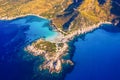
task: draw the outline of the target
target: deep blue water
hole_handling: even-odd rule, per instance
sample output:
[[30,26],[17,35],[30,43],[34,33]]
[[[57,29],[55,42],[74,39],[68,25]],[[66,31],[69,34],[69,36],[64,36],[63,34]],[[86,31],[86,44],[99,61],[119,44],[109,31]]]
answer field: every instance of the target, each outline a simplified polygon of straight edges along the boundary
[[74,55],[73,58],[72,58],[75,63],[75,66],[72,72],[67,75],[66,80],[120,80],[120,28],[109,25],[105,24],[107,25],[104,25],[100,28],[92,32],[88,33],[83,36],[84,38],[79,37],[77,41],[74,43],[75,49]]
[[[39,57],[35,57],[29,54],[24,51],[24,47],[34,41],[38,39],[43,37],[47,40],[51,40],[55,38],[58,34],[58,33],[52,30],[51,31],[51,26],[49,25],[50,21],[46,19],[41,18],[34,16],[30,15],[32,16],[27,16],[22,18],[18,18],[13,20],[0,20],[0,80],[58,80],[53,77],[44,74],[46,73],[42,72],[42,74],[38,75],[35,72],[35,66],[40,64],[41,61]],[[74,44],[75,48],[75,51],[72,59],[75,63],[75,67],[74,67],[72,72],[67,74],[66,78],[64,79],[69,80],[120,80],[120,46],[120,28],[105,24],[103,26],[98,29],[92,32],[86,34],[82,36],[78,37]],[[41,77],[42,75],[49,77],[48,79]],[[63,80],[63,78],[59,78],[59,80]],[[60,76],[62,76],[61,73]]]

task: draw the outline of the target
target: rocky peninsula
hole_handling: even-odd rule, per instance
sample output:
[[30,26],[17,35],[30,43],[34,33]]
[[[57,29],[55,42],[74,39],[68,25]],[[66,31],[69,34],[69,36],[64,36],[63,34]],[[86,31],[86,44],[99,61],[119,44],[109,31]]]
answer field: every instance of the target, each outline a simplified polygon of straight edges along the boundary
[[70,60],[65,60],[61,58],[64,56],[66,56],[69,49],[68,42],[72,40],[73,40],[74,37],[79,35],[82,34],[92,31],[97,28],[101,26],[103,24],[112,24],[109,22],[100,22],[99,24],[91,26],[81,29],[78,30],[73,32],[70,34],[66,35],[60,34],[58,38],[57,36],[53,41],[47,41],[44,39],[40,39],[35,42],[34,42],[30,45],[29,45],[24,49],[33,55],[36,56],[43,56],[45,58],[45,62],[41,65],[40,65],[39,69],[40,67],[40,70],[44,69],[48,69],[51,73],[55,72],[59,73],[62,69],[62,64],[65,63],[72,65],[75,64]]

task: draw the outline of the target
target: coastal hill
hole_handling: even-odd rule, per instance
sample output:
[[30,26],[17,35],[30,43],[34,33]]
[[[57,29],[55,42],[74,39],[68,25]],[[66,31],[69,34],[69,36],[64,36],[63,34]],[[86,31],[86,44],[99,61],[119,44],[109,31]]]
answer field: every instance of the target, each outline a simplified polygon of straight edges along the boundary
[[[77,29],[79,26],[79,28],[99,23],[99,22],[110,21],[117,16],[115,15],[117,14],[113,15],[115,13],[115,9],[113,4],[112,6],[111,3],[116,3],[112,0],[78,0],[44,0],[0,0],[0,19],[10,19],[15,18],[20,16],[24,16],[29,14],[33,14],[44,17],[50,19],[55,26],[56,26],[59,31],[63,31],[63,29],[68,31],[68,33],[72,31]],[[118,4],[117,2],[116,4]],[[117,11],[119,11],[118,9]],[[113,12],[110,12],[111,11]]]
[[[49,0],[0,0],[0,19],[8,19],[29,14],[33,14],[41,16],[46,18],[51,19],[55,26],[60,28],[60,29],[64,27],[66,29],[68,29],[69,26],[74,26],[71,28],[76,29],[76,27],[80,27],[78,25],[84,26],[86,24],[84,24],[85,22],[87,23],[86,26],[88,26],[90,24],[99,23],[97,22],[106,21],[110,21],[115,17],[111,16],[111,13],[117,15],[117,17],[119,13],[114,12],[116,11],[120,11],[117,7],[116,9],[116,4],[119,8],[119,2],[118,4],[117,0],[83,0]],[[83,21],[84,23],[82,23]],[[112,4],[114,5],[111,5]]]

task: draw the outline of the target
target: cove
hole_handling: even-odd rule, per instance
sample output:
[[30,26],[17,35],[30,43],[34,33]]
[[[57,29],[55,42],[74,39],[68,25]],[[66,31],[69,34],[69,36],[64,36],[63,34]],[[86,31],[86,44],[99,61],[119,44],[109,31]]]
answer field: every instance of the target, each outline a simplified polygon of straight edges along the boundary
[[74,55],[72,59],[75,63],[75,65],[73,71],[66,76],[65,80],[120,80],[120,28],[105,24],[106,25],[103,25],[99,28],[92,32],[85,34],[86,35],[82,37],[84,38],[79,37],[75,43],[74,42],[75,50]]

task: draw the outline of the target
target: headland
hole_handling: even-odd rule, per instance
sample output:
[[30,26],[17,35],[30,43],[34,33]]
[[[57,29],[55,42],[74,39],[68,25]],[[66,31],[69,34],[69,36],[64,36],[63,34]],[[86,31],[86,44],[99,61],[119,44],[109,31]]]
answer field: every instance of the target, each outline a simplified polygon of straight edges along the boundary
[[[69,41],[73,40],[74,37],[91,31],[99,27],[100,27],[101,24],[106,24],[104,23],[111,24],[112,17],[110,16],[111,0],[107,0],[104,4],[101,5],[97,0],[53,0],[55,1],[47,0],[42,1],[38,0],[31,0],[33,1],[28,0],[24,0],[19,2],[15,2],[11,0],[7,2],[1,1],[2,5],[0,5],[0,18],[3,19],[14,19],[17,17],[23,17],[27,15],[36,15],[51,20],[51,25],[56,31],[60,33],[60,35],[53,40],[52,41],[48,41],[44,39],[39,39],[26,47],[25,48],[26,51],[35,56],[43,56],[45,60],[42,65],[41,64],[39,68],[40,70],[47,69],[52,73],[55,72],[59,73],[62,69],[62,64],[64,63],[72,65],[74,65],[74,63],[70,60],[69,59],[67,60],[62,59],[62,57],[68,54],[69,47],[68,44]],[[11,4],[15,3],[14,4],[14,5]],[[45,1],[50,1],[48,2]]]

